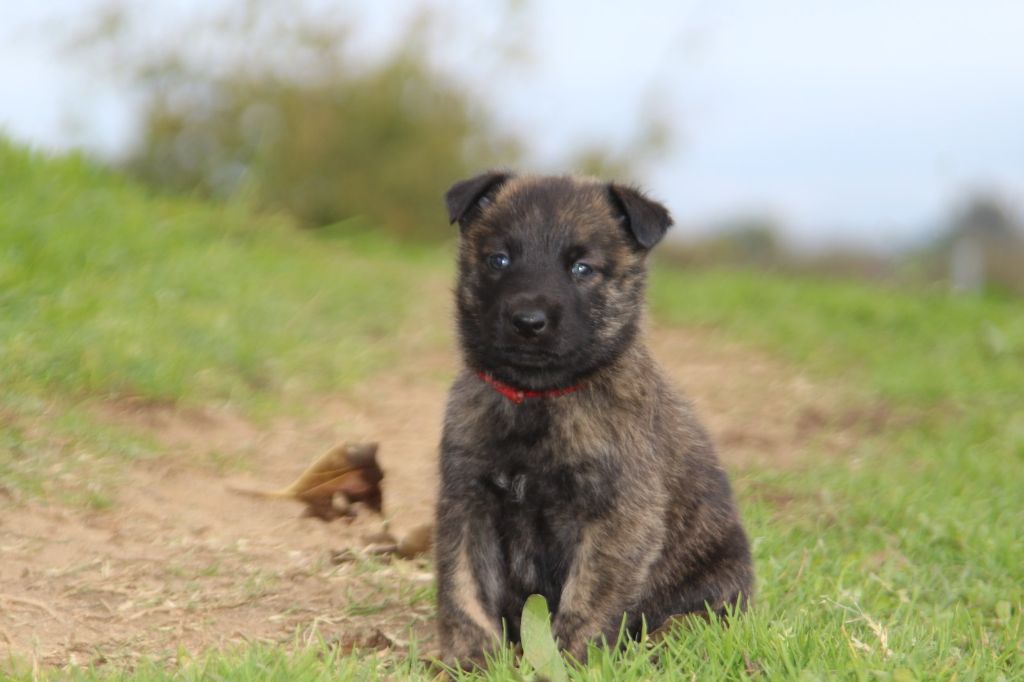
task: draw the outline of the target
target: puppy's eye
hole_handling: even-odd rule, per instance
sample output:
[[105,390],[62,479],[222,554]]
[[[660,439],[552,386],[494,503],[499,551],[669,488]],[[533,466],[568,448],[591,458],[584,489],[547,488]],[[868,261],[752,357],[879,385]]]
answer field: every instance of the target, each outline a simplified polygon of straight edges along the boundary
[[593,266],[581,261],[577,261],[571,266],[570,271],[573,276],[579,278],[585,278],[594,273]]
[[493,270],[498,271],[506,269],[510,265],[511,261],[510,257],[507,254],[499,252],[499,253],[490,254],[487,258],[487,263]]

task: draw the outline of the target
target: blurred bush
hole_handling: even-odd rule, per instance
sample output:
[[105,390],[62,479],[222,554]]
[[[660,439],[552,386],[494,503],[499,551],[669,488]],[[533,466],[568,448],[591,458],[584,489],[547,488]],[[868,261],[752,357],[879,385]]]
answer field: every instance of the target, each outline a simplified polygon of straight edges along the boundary
[[668,244],[663,250],[662,260],[685,267],[716,267],[721,266],[747,268],[776,272],[879,281],[892,279],[895,275],[894,261],[892,257],[846,246],[825,250],[797,250],[783,238],[784,227],[769,216],[751,214],[738,216],[712,226],[707,234],[681,242]]
[[713,267],[722,266],[761,269],[768,271],[943,287],[962,293],[980,293],[1000,295],[1024,295],[1024,226],[1006,203],[991,194],[980,193],[968,197],[952,211],[935,237],[918,246],[882,253],[846,245],[823,250],[799,250],[782,238],[785,228],[768,216],[754,215],[741,216],[713,225],[705,235],[666,244],[659,255],[664,262],[686,267]]
[[714,225],[704,237],[691,239],[683,246],[674,250],[673,257],[678,263],[696,266],[706,266],[720,264],[763,267],[771,270],[781,265],[781,261],[788,259],[788,253],[780,237],[781,227],[769,217],[756,215],[743,215]]
[[432,239],[447,237],[440,198],[450,182],[487,166],[515,163],[521,147],[511,135],[499,132],[481,102],[429,63],[429,16],[412,23],[396,50],[372,60],[352,54],[350,29],[317,13],[301,13],[287,3],[231,4],[224,15],[207,17],[188,29],[189,40],[167,42],[163,47],[147,44],[140,28],[121,7],[112,6],[95,30],[76,39],[78,47],[104,52],[141,95],[143,115],[139,135],[123,164],[131,173],[158,188],[221,197],[244,194],[266,208],[287,210],[307,226],[319,226],[361,217],[356,223],[383,227],[403,238]]

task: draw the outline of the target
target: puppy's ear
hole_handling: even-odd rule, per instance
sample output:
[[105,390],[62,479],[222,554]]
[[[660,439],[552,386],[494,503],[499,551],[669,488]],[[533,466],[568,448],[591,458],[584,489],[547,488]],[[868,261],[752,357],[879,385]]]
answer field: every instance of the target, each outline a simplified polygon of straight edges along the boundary
[[499,187],[513,175],[509,172],[501,171],[489,171],[473,177],[457,182],[449,188],[445,195],[445,199],[450,223],[459,222],[460,226],[464,229],[478,210],[489,202]]
[[668,210],[661,204],[650,199],[637,189],[611,182],[608,187],[612,202],[625,226],[642,248],[648,250],[654,247],[662,238],[667,230],[673,223]]

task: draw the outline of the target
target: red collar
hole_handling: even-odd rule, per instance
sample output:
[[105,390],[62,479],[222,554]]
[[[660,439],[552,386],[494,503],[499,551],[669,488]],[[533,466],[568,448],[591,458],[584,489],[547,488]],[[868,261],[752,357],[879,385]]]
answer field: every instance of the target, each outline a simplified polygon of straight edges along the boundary
[[552,389],[539,391],[519,389],[498,380],[485,372],[481,371],[477,373],[480,379],[492,387],[498,392],[511,401],[516,404],[522,404],[526,398],[551,398],[558,397],[573,393],[581,388],[579,384],[563,388]]

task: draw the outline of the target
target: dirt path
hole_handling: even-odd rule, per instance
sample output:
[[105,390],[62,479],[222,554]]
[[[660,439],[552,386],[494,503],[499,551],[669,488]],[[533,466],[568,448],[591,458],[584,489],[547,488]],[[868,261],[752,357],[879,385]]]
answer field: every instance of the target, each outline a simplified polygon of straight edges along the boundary
[[[270,488],[290,481],[315,455],[341,440],[380,440],[380,462],[385,471],[385,514],[395,536],[430,518],[436,487],[436,446],[447,378],[454,372],[455,356],[413,336],[410,353],[385,376],[374,379],[347,398],[325,399],[304,418],[279,419],[260,426],[224,410],[187,411],[127,403],[105,405],[101,418],[148,433],[166,447],[166,457],[133,467],[111,511],[95,512],[0,499],[0,649],[45,664],[124,662],[142,655],[174,659],[179,649],[195,653],[205,648],[257,640],[293,642],[321,636],[349,647],[407,647],[411,631],[426,650],[432,649],[432,577],[427,560],[385,560],[362,552],[383,525],[369,514],[350,523],[298,518],[299,508],[292,502],[249,499],[225,491],[228,481]],[[719,340],[711,333],[660,328],[649,336],[654,352],[695,403],[719,443],[724,460],[734,470],[750,465],[791,466],[809,451],[843,451],[864,425],[864,413],[844,408],[844,398],[769,357]],[[245,462],[241,473],[230,465]]]

